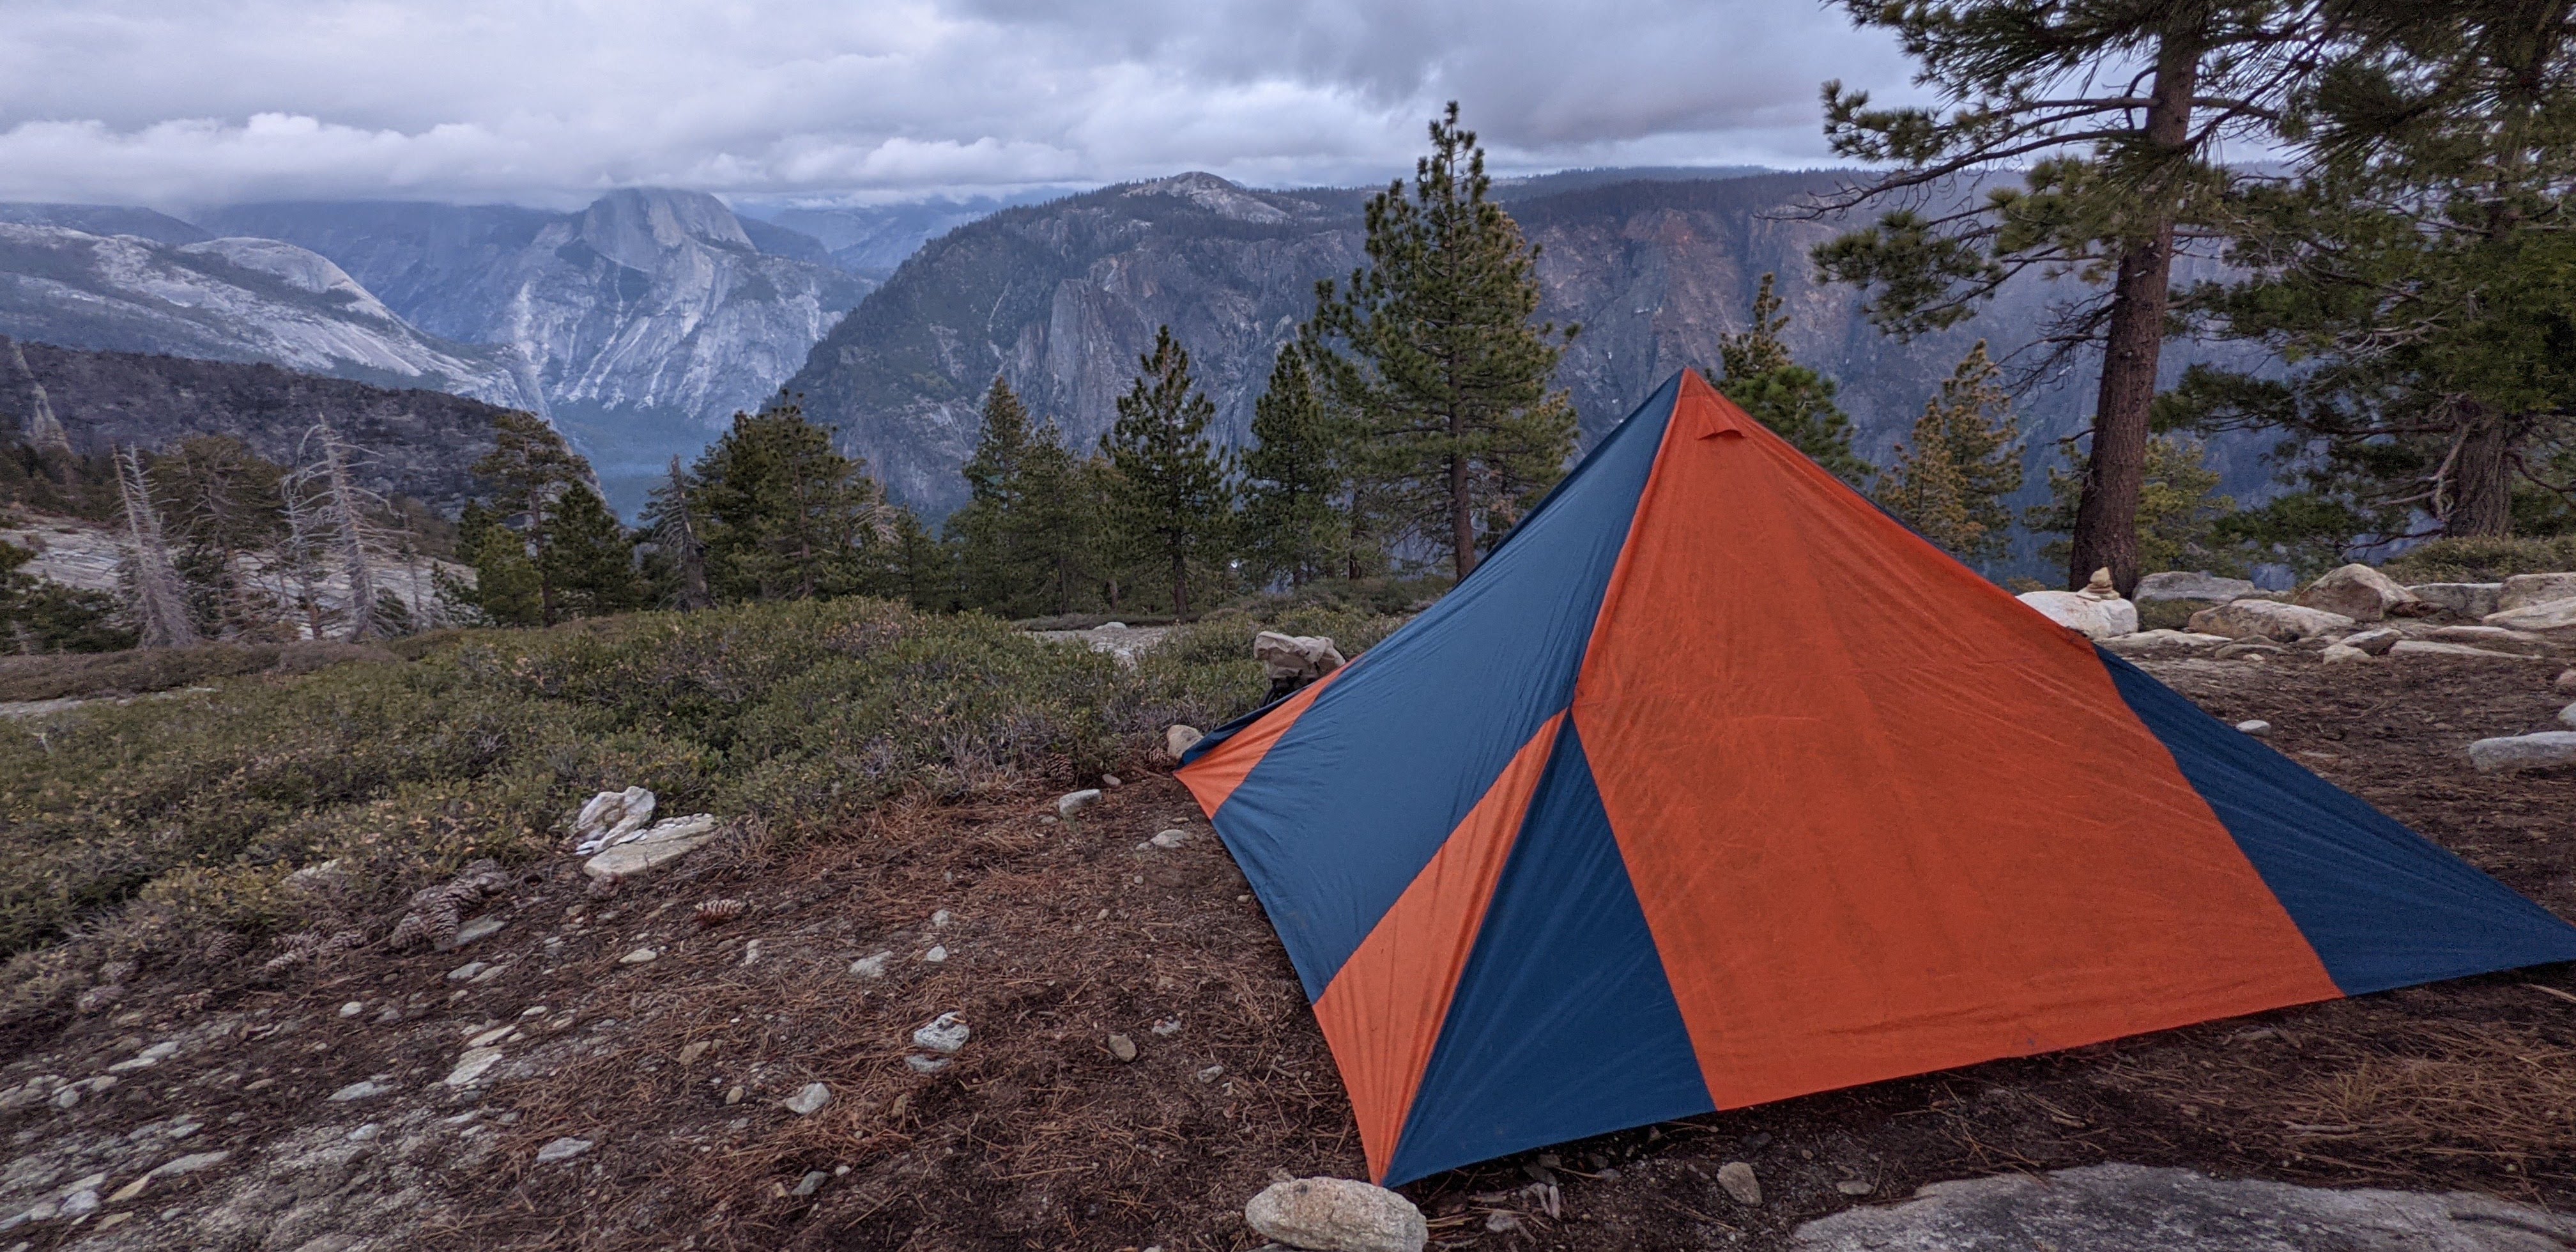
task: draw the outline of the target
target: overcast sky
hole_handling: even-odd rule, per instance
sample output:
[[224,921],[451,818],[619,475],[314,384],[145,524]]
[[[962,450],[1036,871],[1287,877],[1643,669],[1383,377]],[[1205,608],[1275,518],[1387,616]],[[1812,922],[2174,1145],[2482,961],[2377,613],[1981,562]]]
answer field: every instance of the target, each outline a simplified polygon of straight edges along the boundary
[[1805,0],[415,0],[0,0],[0,198],[185,206],[274,198],[417,198],[569,205],[618,185],[674,185],[738,196],[871,200],[1124,180],[1199,168],[1260,185],[1372,182],[1409,167],[1440,101],[1458,98],[1499,165],[1521,172],[1592,164],[1821,164],[1817,87],[1827,77],[1901,96],[1908,69],[1889,41]]

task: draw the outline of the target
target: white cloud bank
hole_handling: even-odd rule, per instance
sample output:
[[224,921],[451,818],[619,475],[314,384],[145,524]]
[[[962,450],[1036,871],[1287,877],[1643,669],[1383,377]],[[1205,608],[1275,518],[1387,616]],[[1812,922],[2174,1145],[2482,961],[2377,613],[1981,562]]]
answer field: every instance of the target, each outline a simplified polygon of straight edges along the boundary
[[1200,168],[1259,184],[1370,182],[1409,167],[1430,112],[1455,97],[1501,166],[1528,169],[1607,164],[1809,163],[1826,159],[1817,127],[1817,83],[1830,76],[1902,93],[1907,68],[1888,42],[1800,0],[1415,0],[766,0],[191,0],[13,0],[0,46],[0,198],[184,205],[276,198],[413,198],[574,203],[618,185],[678,185],[737,195],[865,198],[1119,180]]

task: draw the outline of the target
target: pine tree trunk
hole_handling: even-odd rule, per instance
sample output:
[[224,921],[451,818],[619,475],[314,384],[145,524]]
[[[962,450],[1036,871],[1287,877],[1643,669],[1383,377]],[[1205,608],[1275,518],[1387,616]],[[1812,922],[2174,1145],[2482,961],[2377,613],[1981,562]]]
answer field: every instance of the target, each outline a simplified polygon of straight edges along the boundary
[[[1461,583],[1472,572],[1477,560],[1471,503],[1469,465],[1465,456],[1453,454],[1448,461],[1448,489],[1455,576]],[[1453,437],[1464,435],[1460,422],[1453,417],[1451,425]]]
[[2463,435],[2455,453],[2450,470],[2452,505],[2442,518],[2444,535],[2503,538],[2512,535],[2511,491],[2512,422],[2481,415]]
[[[2081,588],[2096,569],[2108,568],[2121,595],[2129,594],[2142,576],[2135,523],[2143,486],[2149,420],[2169,305],[2174,225],[2170,211],[2149,236],[2123,253],[2117,271],[2099,386],[2090,455],[2071,540],[2068,587]],[[2146,138],[2154,146],[2178,150],[2186,145],[2199,48],[2187,30],[2164,35],[2147,115]]]

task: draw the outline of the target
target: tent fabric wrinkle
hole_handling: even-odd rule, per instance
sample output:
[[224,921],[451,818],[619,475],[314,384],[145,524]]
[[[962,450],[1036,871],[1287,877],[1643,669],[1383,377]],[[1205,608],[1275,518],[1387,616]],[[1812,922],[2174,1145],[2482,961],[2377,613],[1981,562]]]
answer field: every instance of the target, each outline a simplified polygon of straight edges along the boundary
[[2016,600],[1907,530],[1686,371],[1621,424],[1450,595],[1326,681],[1209,736],[1179,770],[1258,893],[1309,995],[1350,1093],[1373,1175],[1390,1184],[1533,1147],[1638,1124],[2436,979],[2576,958],[2576,929]]

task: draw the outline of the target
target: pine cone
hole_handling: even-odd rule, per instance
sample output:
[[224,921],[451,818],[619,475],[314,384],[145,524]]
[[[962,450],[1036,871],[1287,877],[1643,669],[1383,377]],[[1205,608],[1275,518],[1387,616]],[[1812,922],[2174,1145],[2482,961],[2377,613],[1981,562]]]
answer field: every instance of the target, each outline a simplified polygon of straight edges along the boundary
[[695,906],[695,920],[701,927],[712,927],[737,918],[746,911],[746,904],[739,899],[725,898],[713,898],[701,902]]

